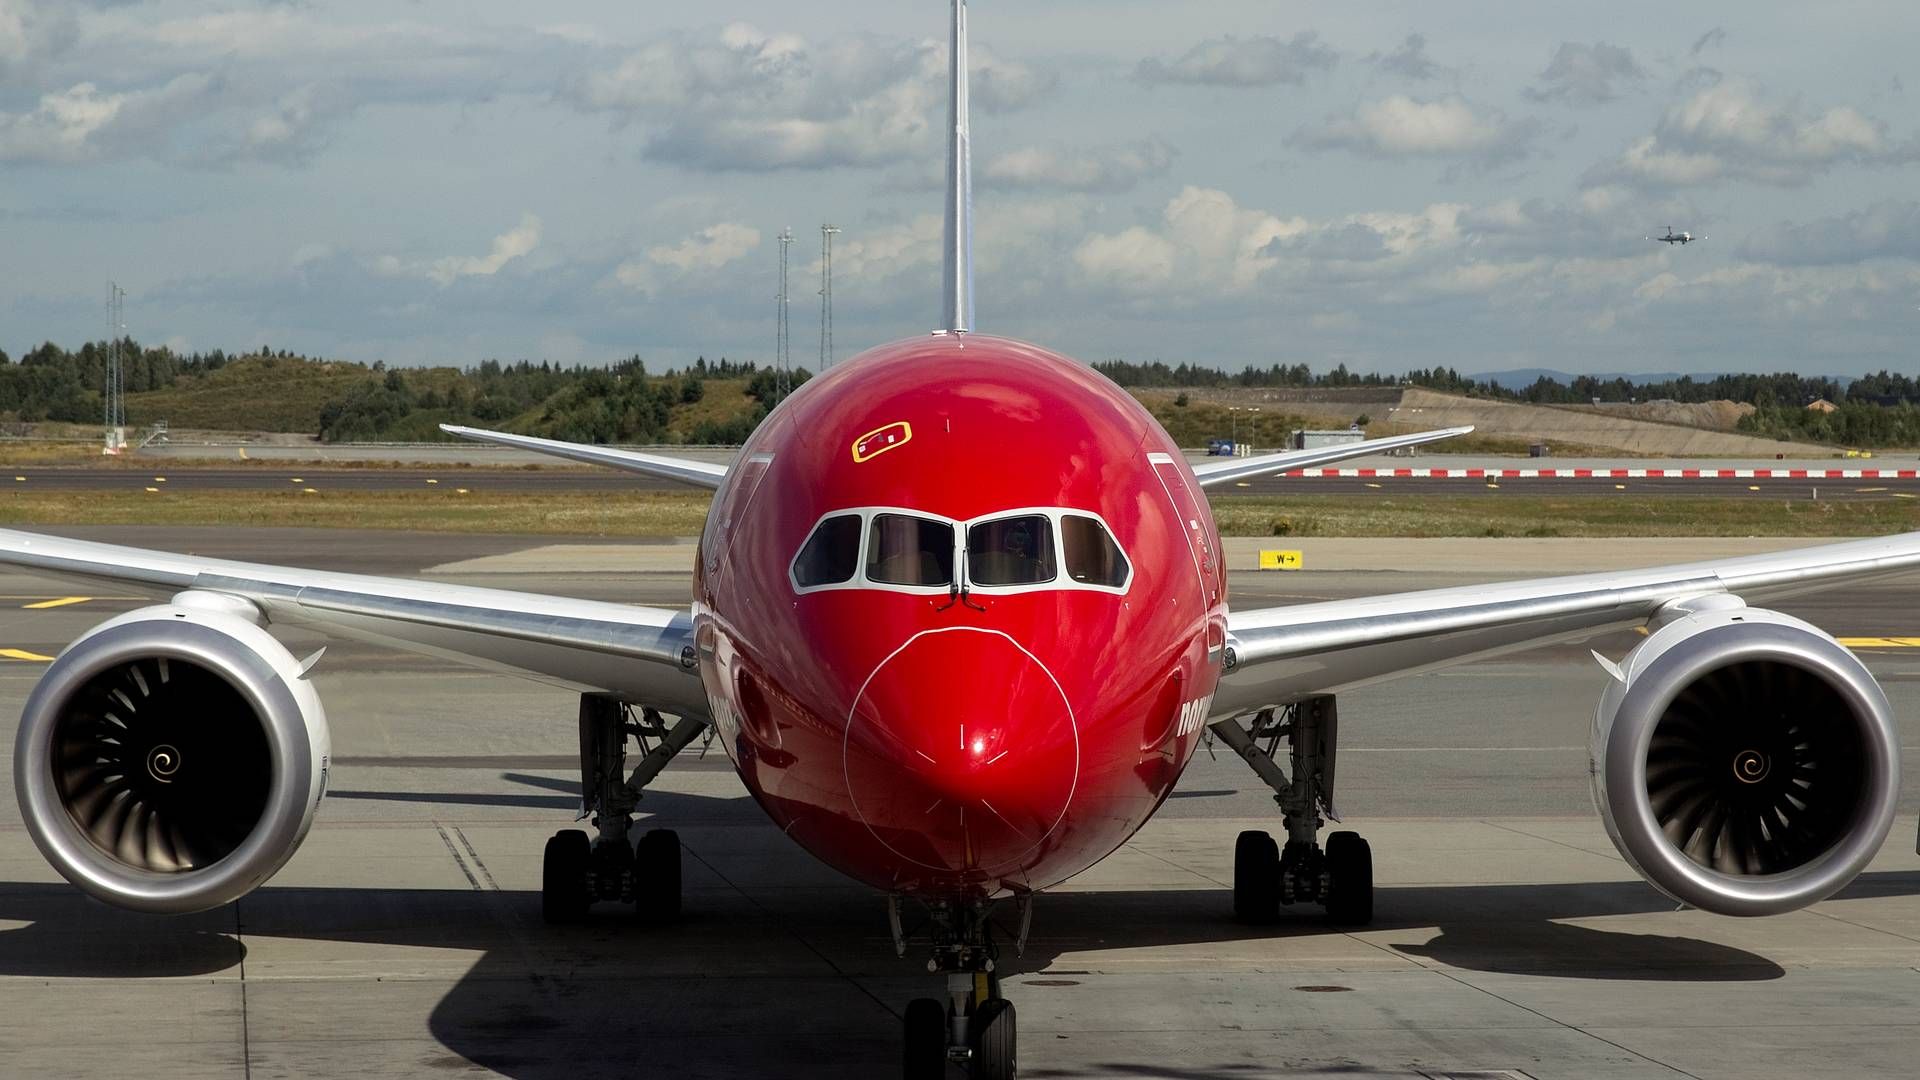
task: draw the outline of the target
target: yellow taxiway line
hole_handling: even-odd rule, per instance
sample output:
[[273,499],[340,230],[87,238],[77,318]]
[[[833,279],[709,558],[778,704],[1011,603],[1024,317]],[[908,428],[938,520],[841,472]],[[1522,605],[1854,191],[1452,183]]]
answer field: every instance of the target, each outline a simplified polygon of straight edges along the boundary
[[0,660],[9,660],[39,662],[49,662],[55,658],[19,649],[5,648],[0,648]]
[[95,598],[87,596],[71,596],[44,600],[22,605],[24,610],[41,610],[55,608],[87,602]]

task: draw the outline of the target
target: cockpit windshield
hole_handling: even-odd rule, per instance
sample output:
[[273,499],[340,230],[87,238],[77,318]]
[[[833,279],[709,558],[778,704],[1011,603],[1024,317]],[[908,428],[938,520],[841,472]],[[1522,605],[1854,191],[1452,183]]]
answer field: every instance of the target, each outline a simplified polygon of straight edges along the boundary
[[1130,574],[1130,568],[1123,553],[1102,522],[1095,518],[1069,513],[1061,517],[1062,544],[1067,571],[1072,580],[1080,583],[1115,588],[1124,587]]
[[952,522],[902,514],[882,513],[874,516],[870,527],[866,559],[866,577],[876,583],[910,586],[947,586],[953,582],[954,528]]
[[969,526],[967,537],[967,569],[969,581],[981,586],[1005,586],[1033,584],[1052,581],[1056,575],[1052,520],[1043,515],[1023,515],[990,520]]
[[792,569],[793,580],[799,588],[811,588],[850,581],[858,568],[862,517],[856,513],[831,516],[820,522],[795,560]]
[[872,507],[841,510],[821,518],[792,562],[789,575],[796,592],[864,588],[909,592],[978,589],[985,595],[1046,590],[1095,590],[1124,594],[1131,581],[1131,565],[1103,519],[1089,512],[1057,508],[1023,508],[963,521],[900,508]]

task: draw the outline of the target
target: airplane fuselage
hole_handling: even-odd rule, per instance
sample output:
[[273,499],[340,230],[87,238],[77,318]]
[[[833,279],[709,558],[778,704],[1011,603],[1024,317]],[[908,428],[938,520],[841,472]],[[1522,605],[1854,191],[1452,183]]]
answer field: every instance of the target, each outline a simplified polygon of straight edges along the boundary
[[926,897],[969,897],[1049,887],[1096,863],[1139,829],[1166,796],[1198,743],[1224,655],[1226,587],[1218,533],[1196,480],[1169,436],[1140,404],[1085,365],[1032,346],[987,336],[942,334],[881,346],[832,369],[777,408],[743,448],[709,515],[696,571],[694,612],[700,668],[721,740],[751,793],[788,835],[837,869],[882,889]]

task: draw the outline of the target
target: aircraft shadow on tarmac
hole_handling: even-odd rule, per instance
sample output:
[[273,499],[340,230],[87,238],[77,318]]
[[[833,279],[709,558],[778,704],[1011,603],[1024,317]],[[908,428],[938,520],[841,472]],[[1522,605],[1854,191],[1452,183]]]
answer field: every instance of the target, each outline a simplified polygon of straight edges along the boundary
[[[446,1053],[430,1055],[419,1066],[451,1069],[471,1063],[526,1080],[606,1075],[713,1076],[762,1073],[801,1061],[839,1062],[842,1075],[885,1075],[898,1068],[895,1011],[929,988],[916,951],[897,961],[886,941],[881,905],[824,870],[819,878],[739,888],[723,875],[689,887],[686,916],[674,928],[649,927],[607,905],[586,926],[546,927],[531,891],[265,887],[235,905],[188,917],[143,916],[98,905],[64,884],[0,884],[0,919],[27,923],[0,934],[0,976],[138,979],[233,972],[247,953],[245,940],[274,938],[473,951],[481,955],[431,1007],[426,1027]],[[1565,924],[1561,920],[1667,911],[1672,903],[1641,882],[1380,887],[1372,930],[1438,930],[1422,943],[1391,946],[1418,962],[1474,970],[1573,978],[1717,982],[1780,979],[1784,969],[1761,954],[1685,936],[1607,931]],[[1085,951],[1261,941],[1338,933],[1305,908],[1265,927],[1236,924],[1224,889],[1062,892],[1041,897],[1026,955],[1005,958],[1014,994],[1044,995],[1049,981],[1098,977],[1064,967]],[[714,850],[762,850],[778,836],[744,838],[734,822],[759,815],[750,800],[652,792],[643,808],[681,826],[690,871],[722,865]],[[572,796],[366,792],[334,792],[336,797],[490,806],[577,806]],[[1920,871],[1863,874],[1841,897],[1920,896]],[[509,773],[506,779],[559,792],[575,790],[563,781]],[[367,994],[401,993],[391,981],[362,988]],[[392,1009],[400,1017],[423,1007],[417,997]],[[1050,978],[1020,991],[1023,976]]]

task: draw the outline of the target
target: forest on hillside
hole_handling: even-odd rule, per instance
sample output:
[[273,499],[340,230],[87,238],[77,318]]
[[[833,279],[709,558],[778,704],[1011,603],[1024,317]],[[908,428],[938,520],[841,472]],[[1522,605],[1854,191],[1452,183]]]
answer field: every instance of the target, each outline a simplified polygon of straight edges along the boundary
[[[310,432],[327,441],[412,441],[440,439],[439,423],[472,424],[583,442],[738,444],[776,404],[810,375],[804,368],[788,373],[725,359],[651,372],[638,354],[608,365],[557,365],[546,362],[487,360],[469,367],[397,367],[313,358],[282,350],[177,353],[127,338],[118,342],[130,423],[137,427],[163,419],[179,427]],[[1884,371],[1849,381],[1787,373],[1726,375],[1645,382],[1584,376],[1563,382],[1547,377],[1513,390],[1442,367],[1414,369],[1397,376],[1352,372],[1343,364],[1317,374],[1307,364],[1255,366],[1235,373],[1196,365],[1110,360],[1092,366],[1126,389],[1419,387],[1477,397],[1544,404],[1670,400],[1688,403],[1725,400],[1754,404],[1739,429],[1762,436],[1865,447],[1920,446],[1920,378]],[[109,345],[101,340],[70,350],[48,342],[13,360],[0,350],[0,418],[19,421],[99,422]],[[1806,409],[1816,399],[1835,404],[1833,412]]]
[[[438,423],[492,426],[579,442],[741,443],[773,406],[811,375],[804,368],[784,373],[723,359],[651,374],[638,354],[608,366],[488,361],[463,369],[444,367],[404,368],[317,359],[283,351],[178,353],[125,338],[118,343],[130,426],[138,427],[164,420],[177,427],[308,431],[327,441],[411,441],[441,439]],[[90,342],[73,351],[45,343],[13,361],[0,351],[0,416],[17,421],[101,422],[109,342]],[[709,388],[725,388],[727,400],[708,400]]]

